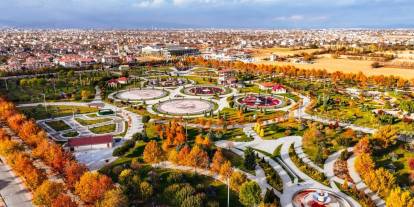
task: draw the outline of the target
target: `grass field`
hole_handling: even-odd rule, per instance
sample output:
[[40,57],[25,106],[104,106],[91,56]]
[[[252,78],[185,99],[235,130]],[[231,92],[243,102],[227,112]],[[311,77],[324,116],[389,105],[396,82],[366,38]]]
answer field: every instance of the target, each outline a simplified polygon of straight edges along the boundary
[[65,137],[75,137],[79,135],[79,133],[75,131],[72,131],[68,132],[62,135]]
[[69,127],[64,121],[60,120],[56,121],[49,121],[45,123],[50,126],[52,128],[57,131],[61,131],[65,130],[70,129],[70,125]]
[[99,111],[98,110],[98,109],[85,106],[67,106],[64,105],[60,106],[47,106],[47,113],[45,107],[41,106],[29,107],[23,107],[19,109],[26,115],[37,120],[49,118],[53,117],[57,117],[68,116],[73,114],[73,110],[77,114],[91,113]]
[[196,84],[213,84],[217,82],[216,78],[212,77],[211,76],[211,81],[210,83],[209,78],[206,77],[206,78],[195,76],[186,76],[186,79],[187,77],[190,81],[191,80],[195,81]]
[[405,78],[410,79],[414,78],[414,70],[407,69],[389,68],[372,68],[371,65],[374,61],[362,60],[354,60],[346,59],[342,58],[334,59],[326,55],[324,55],[317,59],[316,59],[314,64],[303,64],[284,62],[277,61],[273,62],[269,61],[258,61],[255,63],[262,64],[268,64],[281,66],[292,65],[299,68],[306,69],[325,69],[329,72],[333,72],[340,71],[346,73],[355,73],[362,72],[368,76],[377,75],[391,75],[400,76]]
[[84,126],[91,125],[99,123],[107,122],[113,119],[107,118],[97,119],[91,120],[87,120],[79,118],[75,118],[76,121],[80,124]]
[[89,130],[94,133],[97,134],[102,134],[114,132],[116,128],[116,125],[114,124],[108,124],[110,125],[106,125],[98,127],[90,128]]

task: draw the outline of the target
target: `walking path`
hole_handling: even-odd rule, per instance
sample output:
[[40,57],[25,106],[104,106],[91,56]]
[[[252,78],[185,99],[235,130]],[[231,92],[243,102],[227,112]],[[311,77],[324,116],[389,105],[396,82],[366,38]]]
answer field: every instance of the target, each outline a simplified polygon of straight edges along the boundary
[[3,199],[6,206],[15,207],[32,207],[31,199],[31,195],[24,185],[19,177],[17,177],[7,164],[3,163],[2,159],[0,159],[0,195]]

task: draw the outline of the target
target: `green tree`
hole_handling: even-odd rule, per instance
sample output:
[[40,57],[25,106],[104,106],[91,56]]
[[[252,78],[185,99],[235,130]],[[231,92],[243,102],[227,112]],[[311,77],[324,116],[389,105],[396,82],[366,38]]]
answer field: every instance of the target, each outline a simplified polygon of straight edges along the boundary
[[256,157],[254,152],[252,148],[248,147],[244,152],[244,163],[243,163],[245,168],[249,170],[254,170],[256,166]]
[[260,192],[261,194],[261,190],[259,185],[254,181],[248,181],[250,182],[246,182],[241,186],[239,196],[240,202],[246,206],[252,207],[250,206],[256,206],[260,203],[261,199]]

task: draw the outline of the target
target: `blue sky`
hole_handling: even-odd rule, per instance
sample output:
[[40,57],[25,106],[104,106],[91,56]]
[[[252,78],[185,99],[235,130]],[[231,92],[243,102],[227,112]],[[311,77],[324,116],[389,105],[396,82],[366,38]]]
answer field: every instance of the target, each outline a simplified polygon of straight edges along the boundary
[[0,0],[0,26],[47,28],[147,28],[151,27],[166,28],[185,28],[190,27],[199,28],[320,28],[357,27],[389,28],[414,27],[414,0],[409,0]]

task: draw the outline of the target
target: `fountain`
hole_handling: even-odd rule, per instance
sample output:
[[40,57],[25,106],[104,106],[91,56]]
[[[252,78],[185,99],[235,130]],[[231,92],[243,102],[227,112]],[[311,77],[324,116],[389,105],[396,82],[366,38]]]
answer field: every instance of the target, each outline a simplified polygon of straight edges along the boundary
[[294,205],[294,207],[351,207],[350,203],[343,198],[341,197],[337,194],[331,191],[319,189],[304,189],[302,190],[297,192],[293,197],[292,202]]

